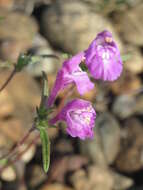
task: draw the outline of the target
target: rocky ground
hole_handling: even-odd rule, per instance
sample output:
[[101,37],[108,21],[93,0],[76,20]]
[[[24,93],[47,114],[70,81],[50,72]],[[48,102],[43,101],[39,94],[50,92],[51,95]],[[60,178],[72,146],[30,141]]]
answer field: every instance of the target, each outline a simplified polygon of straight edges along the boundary
[[[40,103],[41,83],[41,71],[44,70],[47,74],[50,88],[55,80],[56,72],[61,65],[66,53],[72,55],[80,51],[85,49],[98,33],[105,29],[111,31],[120,49],[121,53],[125,57],[123,74],[117,82],[110,83],[96,82],[96,90],[90,92],[83,96],[83,98],[90,100],[94,103],[97,113],[95,132],[95,139],[83,141],[71,137],[67,135],[61,125],[58,129],[49,129],[49,134],[51,141],[51,163],[49,173],[45,174],[42,169],[41,148],[40,139],[14,164],[5,169],[1,174],[0,185],[0,190],[109,190],[143,190],[143,184],[143,93],[138,91],[143,86],[143,0],[132,0],[0,0],[0,85],[4,82],[12,70],[13,66],[21,52],[28,52],[34,55],[49,54],[55,54],[59,56],[60,60],[49,58],[45,58],[33,65],[27,66],[24,71],[16,75],[6,88],[0,95],[0,156],[16,145],[30,127],[32,123],[35,113],[35,107]],[[37,134],[35,131],[28,139],[25,144],[21,146],[19,151],[23,149]],[[57,101],[57,107],[65,94],[61,93]],[[75,90],[72,96],[79,96]]]

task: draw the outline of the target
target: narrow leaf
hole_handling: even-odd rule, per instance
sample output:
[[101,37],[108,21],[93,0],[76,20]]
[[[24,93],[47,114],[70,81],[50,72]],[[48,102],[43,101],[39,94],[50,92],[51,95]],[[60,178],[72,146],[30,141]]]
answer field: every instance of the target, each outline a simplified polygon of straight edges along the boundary
[[46,130],[42,128],[40,128],[40,136],[42,144],[42,152],[43,166],[45,172],[47,172],[49,168],[50,160],[50,143]]
[[47,77],[45,73],[46,72],[42,72],[42,84],[43,82],[42,87],[42,93],[40,107],[41,107],[45,106],[45,102],[49,94],[48,83]]

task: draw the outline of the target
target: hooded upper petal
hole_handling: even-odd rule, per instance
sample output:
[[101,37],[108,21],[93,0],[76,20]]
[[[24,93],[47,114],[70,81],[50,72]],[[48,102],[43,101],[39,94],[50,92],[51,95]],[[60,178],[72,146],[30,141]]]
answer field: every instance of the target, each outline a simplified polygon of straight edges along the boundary
[[85,60],[85,62],[92,76],[96,79],[101,79],[107,81],[113,81],[117,79],[120,75],[122,71],[122,62],[119,50],[113,38],[111,33],[105,30],[97,35],[96,39],[90,44],[89,48],[85,51],[85,56],[84,54]]

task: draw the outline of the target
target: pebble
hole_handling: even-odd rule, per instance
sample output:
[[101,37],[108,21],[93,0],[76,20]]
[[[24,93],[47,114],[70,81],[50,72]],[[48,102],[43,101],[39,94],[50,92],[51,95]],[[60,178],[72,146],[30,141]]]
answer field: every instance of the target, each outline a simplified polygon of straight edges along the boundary
[[[53,46],[63,50],[64,51],[71,54],[74,54],[80,51],[82,51],[88,48],[90,42],[96,37],[97,33],[98,33],[106,29],[107,29],[111,32],[112,32],[114,37],[117,42],[118,46],[122,49],[122,44],[119,38],[111,24],[107,19],[100,15],[95,12],[91,12],[88,8],[83,2],[74,0],[55,0],[48,8],[44,10],[41,16],[41,30],[43,34],[49,41],[52,45]],[[94,24],[97,23],[99,24]]]
[[70,180],[72,184],[73,185],[75,190],[91,190],[89,189],[97,190],[101,190],[105,189],[107,190],[111,190],[113,186],[113,181],[112,177],[107,169],[94,165],[92,165],[88,167],[88,174],[86,174],[84,170],[80,170],[76,172],[71,176]]
[[26,50],[32,46],[32,41],[34,36],[37,32],[38,28],[37,24],[34,19],[24,14],[19,12],[15,12],[9,11],[5,9],[0,9],[0,17],[2,17],[3,18],[0,23],[0,58],[7,61],[8,60],[12,62],[15,62],[21,52],[25,52]]
[[125,123],[121,133],[122,135],[120,149],[120,151],[116,158],[115,163],[116,166],[119,171],[125,172],[129,173],[138,171],[138,170],[142,169],[143,165],[143,132],[142,123],[138,120],[135,118],[129,118]]
[[118,122],[115,117],[111,114],[107,112],[106,113],[100,114],[99,115],[96,120],[96,126],[95,126],[99,131],[99,133],[101,140],[103,151],[105,158],[108,164],[111,164],[114,160],[116,158],[118,151],[119,153],[120,145],[120,126]]
[[131,9],[127,11],[123,12],[122,11],[117,14],[116,13],[115,25],[118,30],[122,35],[122,36],[125,41],[138,46],[142,46],[143,44],[143,37],[142,39],[143,33],[143,24],[142,20],[143,16],[143,3],[141,3],[137,6],[135,6]]
[[135,97],[127,95],[121,95],[116,97],[114,102],[112,108],[113,113],[117,115],[116,116],[122,119],[124,119],[134,114],[135,113],[136,105],[136,101]]

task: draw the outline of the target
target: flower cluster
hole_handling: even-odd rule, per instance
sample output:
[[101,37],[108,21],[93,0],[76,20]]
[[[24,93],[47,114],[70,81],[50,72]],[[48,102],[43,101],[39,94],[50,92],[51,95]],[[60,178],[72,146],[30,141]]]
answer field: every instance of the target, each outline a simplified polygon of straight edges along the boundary
[[[113,81],[117,79],[120,75],[122,71],[122,62],[119,50],[110,32],[105,30],[97,35],[97,36],[89,46],[87,49],[77,54],[70,59],[66,60],[63,64],[62,68],[58,72],[55,83],[48,99],[47,104],[47,108],[51,107],[55,100],[60,90],[64,89],[66,87],[70,84],[75,84],[80,95],[82,95],[90,90],[94,88],[93,82],[91,82],[87,73],[81,69],[80,64],[81,62],[85,64],[89,72],[94,79],[100,79],[104,81]],[[76,99],[67,103],[56,117],[51,120],[51,123],[54,124],[58,121],[65,121],[67,124],[67,133],[73,137],[79,137],[80,139],[93,138],[93,128],[95,124],[96,113],[90,102],[80,99]]]

